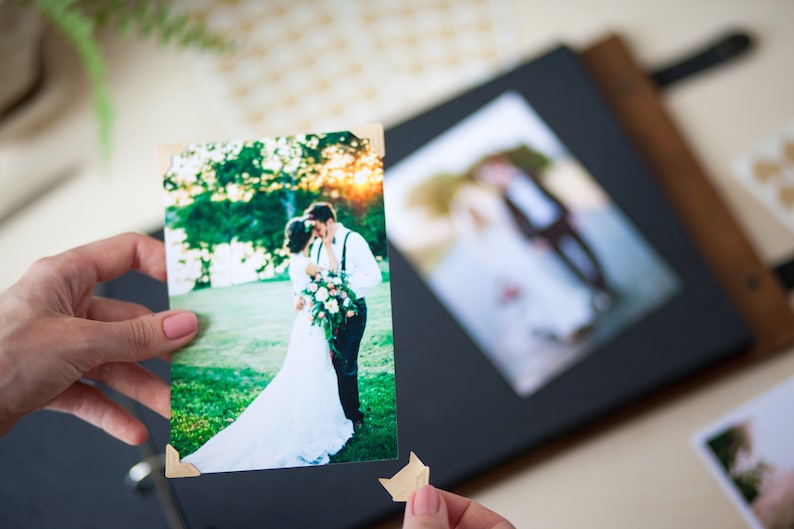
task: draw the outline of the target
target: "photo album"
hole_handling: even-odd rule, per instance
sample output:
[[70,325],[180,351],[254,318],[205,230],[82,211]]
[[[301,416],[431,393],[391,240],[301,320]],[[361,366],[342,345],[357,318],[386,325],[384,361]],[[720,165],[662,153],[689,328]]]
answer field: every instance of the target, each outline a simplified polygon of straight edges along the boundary
[[173,356],[171,369],[172,407],[168,476],[323,465],[331,463],[396,459],[397,434],[391,299],[383,198],[382,129],[372,125],[361,130],[161,147],[161,156],[166,213],[165,232],[170,307],[195,311],[201,320],[199,338]]
[[390,255],[396,335],[399,339],[398,370],[401,440],[432,464],[437,484],[454,483],[569,432],[639,398],[720,361],[741,354],[753,340],[751,332],[678,217],[676,210],[612,113],[575,52],[561,46],[387,129],[384,191]]

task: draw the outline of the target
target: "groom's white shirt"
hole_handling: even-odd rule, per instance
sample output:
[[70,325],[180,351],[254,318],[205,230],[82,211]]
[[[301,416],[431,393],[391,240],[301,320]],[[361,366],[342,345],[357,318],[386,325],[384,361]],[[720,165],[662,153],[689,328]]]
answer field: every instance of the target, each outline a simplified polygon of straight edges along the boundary
[[[365,239],[358,233],[348,229],[341,223],[336,223],[337,227],[332,245],[332,249],[341,270],[342,263],[343,243],[348,232],[345,268],[350,286],[358,298],[364,297],[368,291],[382,281],[382,274],[377,262]],[[314,243],[311,254],[313,262],[318,262],[321,267],[328,267],[328,259],[326,253],[322,248],[322,242],[318,240]]]
[[533,179],[518,168],[513,168],[515,175],[504,194],[526,215],[536,229],[545,229],[563,216],[561,208],[540,190],[539,185]]

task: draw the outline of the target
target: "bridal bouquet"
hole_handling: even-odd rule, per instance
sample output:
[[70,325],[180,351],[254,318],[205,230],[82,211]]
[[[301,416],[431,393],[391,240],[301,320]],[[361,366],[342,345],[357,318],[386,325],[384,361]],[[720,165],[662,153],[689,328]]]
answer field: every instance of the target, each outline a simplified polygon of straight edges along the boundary
[[308,299],[309,309],[309,315],[311,323],[324,329],[326,339],[329,343],[332,350],[336,352],[333,342],[340,326],[348,319],[356,315],[358,310],[355,302],[356,296],[345,277],[344,272],[336,271],[323,271],[315,275],[301,294]]

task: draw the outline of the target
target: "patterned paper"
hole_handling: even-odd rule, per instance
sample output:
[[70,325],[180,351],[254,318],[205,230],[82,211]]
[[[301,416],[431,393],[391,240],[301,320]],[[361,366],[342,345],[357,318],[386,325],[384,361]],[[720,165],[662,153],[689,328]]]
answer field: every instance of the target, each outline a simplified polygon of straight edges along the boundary
[[736,162],[734,170],[736,177],[746,188],[753,195],[788,228],[794,232],[794,121],[779,133],[760,144],[744,155]]
[[217,1],[203,0],[184,4],[194,18],[239,43],[235,51],[224,55],[204,54],[198,60],[213,93],[241,134],[287,133],[311,130],[330,130],[354,123],[379,122],[392,125],[472,84],[483,80],[517,61],[516,23],[511,2],[496,0],[413,0],[407,1],[321,0]]

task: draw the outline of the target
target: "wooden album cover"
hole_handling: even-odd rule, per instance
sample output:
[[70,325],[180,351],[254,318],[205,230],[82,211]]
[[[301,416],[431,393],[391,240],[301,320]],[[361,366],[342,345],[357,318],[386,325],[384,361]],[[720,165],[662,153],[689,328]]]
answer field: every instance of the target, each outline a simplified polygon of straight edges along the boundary
[[794,312],[783,287],[760,258],[719,195],[664,108],[659,92],[645,72],[635,63],[625,43],[618,36],[610,35],[589,47],[581,53],[583,64],[628,135],[631,144],[649,167],[705,259],[752,331],[753,343],[749,351],[752,357],[771,353],[794,341]]

